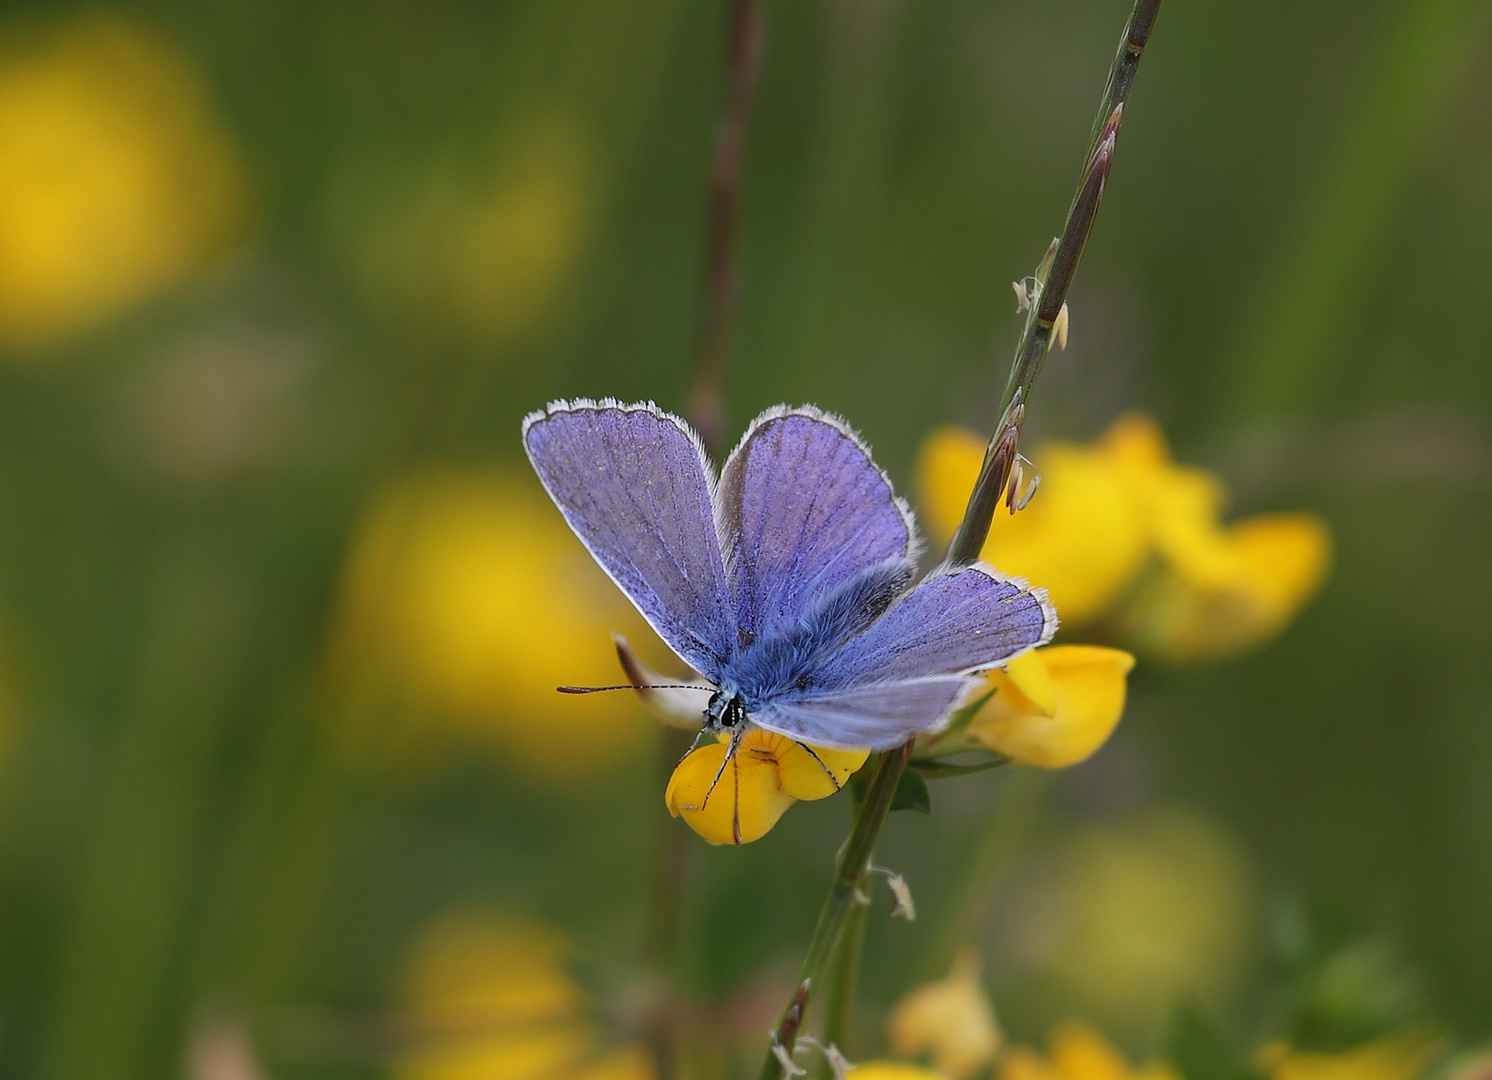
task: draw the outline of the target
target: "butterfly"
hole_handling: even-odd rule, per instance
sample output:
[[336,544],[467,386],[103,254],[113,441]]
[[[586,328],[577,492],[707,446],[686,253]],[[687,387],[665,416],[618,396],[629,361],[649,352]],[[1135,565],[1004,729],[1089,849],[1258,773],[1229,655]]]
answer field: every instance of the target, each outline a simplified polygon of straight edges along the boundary
[[982,563],[939,567],[914,586],[920,545],[912,514],[857,434],[840,418],[810,406],[770,408],[752,422],[717,476],[699,437],[683,420],[649,403],[583,400],[557,401],[525,418],[521,431],[525,450],[542,483],[574,532],[665,643],[709,684],[702,717],[705,736],[730,732],[733,745],[752,724],[813,747],[882,750],[941,727],[981,681],[976,675],[1051,640],[1058,618],[1044,592]]

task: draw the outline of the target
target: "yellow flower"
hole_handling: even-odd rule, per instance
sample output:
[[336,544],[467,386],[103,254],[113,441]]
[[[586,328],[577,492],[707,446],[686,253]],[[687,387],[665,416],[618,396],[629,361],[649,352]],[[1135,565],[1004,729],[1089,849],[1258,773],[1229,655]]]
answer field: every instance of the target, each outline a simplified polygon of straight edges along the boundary
[[404,1024],[412,1039],[411,1049],[397,1060],[394,1074],[400,1080],[650,1080],[651,1068],[636,1046],[603,1049],[586,997],[564,968],[567,950],[562,938],[545,926],[474,913],[457,913],[438,920],[418,942],[406,979]]
[[1107,740],[1124,710],[1127,677],[1135,658],[1125,651],[1097,646],[1065,645],[1036,649],[987,674],[986,685],[995,695],[973,719],[966,735],[971,742],[1019,762],[1047,768],[1062,768],[1085,760]]
[[[1251,648],[1281,631],[1319,587],[1329,564],[1330,534],[1322,520],[1310,514],[1277,514],[1249,518],[1229,526],[1220,521],[1227,491],[1215,475],[1174,463],[1158,426],[1148,417],[1132,414],[1120,418],[1092,447],[1055,443],[1036,452],[1044,474],[1040,493],[1026,510],[1013,516],[998,512],[982,555],[989,562],[1047,588],[1068,629],[1107,616],[1136,648],[1174,662],[1207,659]],[[958,523],[983,454],[983,443],[972,434],[951,429],[933,433],[923,450],[918,468],[925,518],[936,537],[946,538]]]
[[1173,662],[1195,661],[1230,655],[1262,643],[1281,631],[1319,587],[1330,561],[1331,537],[1324,523],[1310,514],[1277,514],[1252,517],[1230,528],[1216,530],[1188,561],[1173,563],[1171,569],[1144,583],[1120,619],[1120,626],[1140,650]]
[[1423,1074],[1430,1061],[1433,1042],[1424,1031],[1408,1031],[1385,1036],[1341,1053],[1329,1053],[1294,1050],[1282,1044],[1266,1046],[1258,1055],[1260,1068],[1271,1080],[1413,1080]]
[[1177,1074],[1165,1063],[1155,1063],[1133,1068],[1112,1044],[1094,1028],[1077,1021],[1066,1021],[1058,1026],[1049,1037],[1047,1057],[1023,1047],[1013,1048],[1002,1057],[998,1080],[1179,1080]]
[[961,955],[947,979],[919,987],[907,994],[892,1010],[888,1022],[892,1051],[899,1056],[910,1057],[928,1053],[937,1072],[957,1080],[974,1075],[993,1061],[1000,1047],[1001,1037],[995,1014],[980,981],[978,960],[971,952]]
[[951,1080],[941,1073],[906,1062],[881,1060],[858,1063],[851,1072],[855,1080]]
[[558,684],[612,684],[619,681],[611,630],[643,638],[648,633],[628,603],[599,570],[532,479],[499,473],[418,475],[390,486],[376,498],[354,538],[347,574],[339,659],[349,679],[391,680],[414,712],[439,716],[450,730],[495,741],[517,758],[545,775],[579,777],[608,763],[645,730],[638,702],[630,692],[569,698],[555,692]]
[[0,342],[23,349],[47,345],[93,326],[179,282],[221,249],[237,230],[243,217],[244,180],[238,154],[209,104],[203,80],[193,64],[171,46],[113,16],[92,13],[45,35],[30,37],[13,30],[0,43]]
[[741,844],[755,841],[766,834],[795,800],[817,800],[834,794],[868,757],[868,751],[846,751],[806,747],[787,737],[753,727],[741,736],[735,755],[726,761],[731,736],[723,733],[719,741],[696,748],[678,764],[665,790],[665,802],[671,815],[679,817],[711,844]]
[[1101,442],[1101,451],[1119,464],[1143,503],[1161,562],[1161,570],[1147,579],[1119,617],[1120,626],[1142,651],[1176,662],[1202,660],[1243,651],[1276,635],[1317,591],[1328,570],[1331,546],[1329,528],[1316,516],[1304,513],[1259,515],[1225,527],[1219,521],[1226,494],[1219,480],[1203,472],[1173,465],[1159,428],[1148,418],[1131,414],[1116,422]]
[[[1081,447],[1059,444],[1046,447],[1038,455],[1042,476],[1040,491],[1026,509],[1014,515],[998,510],[981,556],[989,563],[1046,588],[1066,627],[1076,626],[1103,614],[1141,567],[1148,548],[1140,510],[1114,462]],[[960,521],[983,458],[985,443],[971,432],[945,428],[930,435],[918,463],[918,486],[922,494],[922,518],[937,542],[945,544]]]
[[1209,820],[1178,806],[1148,811],[1128,821],[1084,828],[1069,843],[1046,854],[1044,864],[1025,876],[1016,910],[1033,913],[1029,922],[1009,929],[1023,941],[1025,959],[1053,993],[1106,1025],[1136,1034],[1151,1031],[1178,994],[1193,993],[1209,1001],[1226,992],[1241,970],[1251,925],[1253,891],[1248,862],[1231,837]]

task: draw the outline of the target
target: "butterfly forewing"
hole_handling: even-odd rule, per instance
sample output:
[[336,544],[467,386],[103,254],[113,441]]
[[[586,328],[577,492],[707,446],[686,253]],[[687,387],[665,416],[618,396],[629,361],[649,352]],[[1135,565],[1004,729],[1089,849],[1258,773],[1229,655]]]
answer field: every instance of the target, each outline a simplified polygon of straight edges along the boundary
[[779,407],[761,415],[751,426],[723,468],[720,487],[721,535],[726,543],[736,622],[752,638],[795,623],[819,599],[861,572],[890,560],[905,560],[911,555],[915,540],[911,516],[863,444],[842,420],[808,407],[793,409]]
[[737,637],[714,520],[711,469],[690,429],[678,418],[649,405],[622,405],[611,401],[557,402],[526,419],[523,432],[524,447],[541,480],[572,529],[667,644],[701,674],[715,683]]

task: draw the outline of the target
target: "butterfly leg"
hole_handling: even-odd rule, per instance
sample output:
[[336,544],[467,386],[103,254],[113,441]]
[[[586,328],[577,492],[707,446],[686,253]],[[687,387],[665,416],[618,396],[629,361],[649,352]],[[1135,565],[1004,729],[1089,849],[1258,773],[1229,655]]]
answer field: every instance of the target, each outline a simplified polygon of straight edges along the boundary
[[739,761],[734,749],[735,740],[733,739],[730,758],[733,774],[733,787],[732,834],[735,845],[739,847],[742,843],[742,835],[740,823],[740,792]]
[[[708,801],[723,775],[726,767],[735,765],[738,745],[745,730],[738,728],[733,734],[725,756],[702,800],[698,807],[689,807],[689,809],[703,810],[707,807]],[[738,766],[732,776],[739,782]],[[739,786],[737,782],[737,801],[739,793]]]
[[831,781],[836,791],[842,790],[842,784],[835,774],[820,757],[813,748],[806,744],[795,740],[796,745],[803,750],[819,764]]

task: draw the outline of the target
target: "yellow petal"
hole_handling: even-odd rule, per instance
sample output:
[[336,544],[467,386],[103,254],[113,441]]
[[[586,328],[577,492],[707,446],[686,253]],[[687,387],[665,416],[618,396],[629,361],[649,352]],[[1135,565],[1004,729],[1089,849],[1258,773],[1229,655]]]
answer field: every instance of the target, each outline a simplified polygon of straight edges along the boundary
[[988,1065],[998,1052],[1001,1039],[995,1015],[980,981],[978,962],[971,953],[961,956],[946,979],[919,987],[907,994],[894,1008],[887,1021],[893,1053],[904,1058],[929,1053],[936,1071],[957,1080],[973,1075]]
[[[1049,768],[1061,768],[1082,761],[1096,751],[1110,735],[1122,714],[1126,695],[1126,677],[1134,662],[1133,656],[1121,650],[1095,646],[1063,645],[1036,650],[1029,655],[1045,666],[1054,696],[1054,707],[1047,713],[1018,689],[1009,675],[996,671],[988,675],[988,683],[997,693],[970,725],[970,737],[984,747],[1023,763]],[[1028,684],[1034,682],[1027,671],[1022,672]]]
[[688,825],[711,844],[739,844],[752,842],[768,832],[795,799],[782,789],[773,738],[782,738],[754,728],[741,737],[736,754],[727,762],[728,743],[716,742],[699,747],[684,758],[676,768],[665,791],[665,801],[672,815],[682,816]]
[[1022,1046],[1014,1046],[1001,1055],[999,1066],[999,1080],[1060,1080],[1043,1057],[1028,1047]]
[[1341,1053],[1296,1052],[1277,1045],[1266,1049],[1260,1064],[1272,1080],[1411,1080],[1423,1074],[1433,1042],[1424,1031],[1415,1030],[1389,1035]]
[[[648,727],[633,693],[562,696],[554,691],[561,684],[607,685],[619,682],[611,631],[629,632],[646,650],[649,633],[616,587],[609,583],[530,475],[474,472],[423,473],[397,480],[377,495],[357,530],[348,561],[336,635],[339,670],[360,683],[349,698],[383,701],[373,690],[387,680],[419,734],[491,743],[548,782],[580,784],[647,740]],[[376,754],[399,742],[383,730],[360,732]],[[406,716],[398,709],[380,709],[376,715]]]
[[852,1073],[854,1080],[951,1080],[942,1074],[920,1066],[898,1061],[876,1060],[857,1064]]
[[922,445],[916,468],[916,486],[920,497],[919,518],[936,543],[947,543],[961,520],[983,459],[986,444],[977,435],[963,428],[947,427],[935,430]]
[[1078,1021],[1069,1020],[1060,1024],[1052,1033],[1049,1040],[1049,1054],[1058,1072],[1066,1080],[1128,1080],[1130,1069],[1128,1063],[1118,1051],[1104,1036],[1091,1026]]
[[23,355],[15,350],[50,345],[103,322],[199,272],[240,232],[245,213],[246,180],[240,154],[211,106],[202,75],[191,57],[119,17],[96,11],[34,36],[8,28],[0,68],[0,333],[9,359]]
[[1062,1023],[1053,1031],[1049,1040],[1049,1056],[1045,1058],[1028,1048],[1016,1047],[1006,1052],[1001,1059],[1000,1080],[1179,1080],[1174,1071],[1161,1062],[1134,1069],[1111,1043],[1095,1029],[1084,1023],[1070,1020]]
[[[1147,535],[1142,526],[1142,509],[1125,468],[1108,453],[1067,444],[1051,444],[1039,449],[1034,456],[1042,477],[1040,490],[1028,508],[1014,515],[997,511],[982,557],[1000,569],[1047,589],[1064,622],[1069,628],[1102,614],[1138,570],[1147,551]],[[960,521],[983,458],[984,444],[970,432],[947,428],[934,433],[924,445],[917,468],[923,518],[938,541],[945,541]]]
[[783,736],[774,736],[773,748],[778,760],[780,782],[783,789],[795,799],[810,801],[824,798],[840,790],[851,775],[862,766],[869,755],[868,750],[837,750],[815,747],[807,748]]
[[1172,464],[1170,452],[1163,432],[1155,419],[1143,413],[1131,412],[1122,415],[1114,421],[1098,442],[1097,448],[1124,466],[1136,469],[1166,468]]
[[393,1071],[396,1080],[483,1080],[499,1076],[506,1080],[546,1080],[584,1056],[594,1035],[587,1027],[575,1026],[556,1029],[522,1030],[500,1034],[438,1041],[432,1045],[409,1054],[397,1063]]
[[1003,669],[1011,682],[1037,710],[1049,716],[1056,712],[1056,690],[1047,664],[1042,656],[1037,654],[1042,650],[1033,650],[1008,662]]
[[501,1029],[551,1026],[576,1020],[584,1013],[584,994],[565,969],[566,944],[549,928],[525,921],[501,918],[478,912],[457,912],[444,916],[421,934],[410,963],[405,986],[411,1023],[421,1029]]
[[[1071,627],[1101,614],[1138,570],[1147,548],[1139,508],[1122,469],[1104,454],[1075,446],[1056,444],[1039,449],[1034,456],[1042,475],[1041,489],[1028,507],[1016,515],[998,511],[981,557],[999,568],[1047,589],[1065,624]],[[969,432],[946,430],[936,432],[923,447],[918,469],[923,515],[936,539],[945,540],[960,520],[983,457],[983,443]]]
[[1132,1068],[1115,1047],[1098,1031],[1087,1024],[1070,1020],[1062,1023],[1053,1031],[1049,1043],[1051,1061],[1060,1080],[1138,1080],[1142,1077],[1150,1077],[1156,1080],[1177,1080],[1173,1071],[1163,1064],[1155,1064],[1136,1069]]
[[647,1056],[639,1046],[631,1045],[613,1050],[566,1073],[564,1080],[654,1080],[655,1072]]
[[1206,574],[1197,573],[1195,566],[1177,565],[1148,584],[1134,599],[1121,623],[1141,649],[1171,661],[1182,662],[1226,656],[1256,645],[1279,633],[1320,587],[1330,563],[1331,535],[1324,522],[1309,514],[1277,514],[1252,517],[1216,534],[1216,565]]

